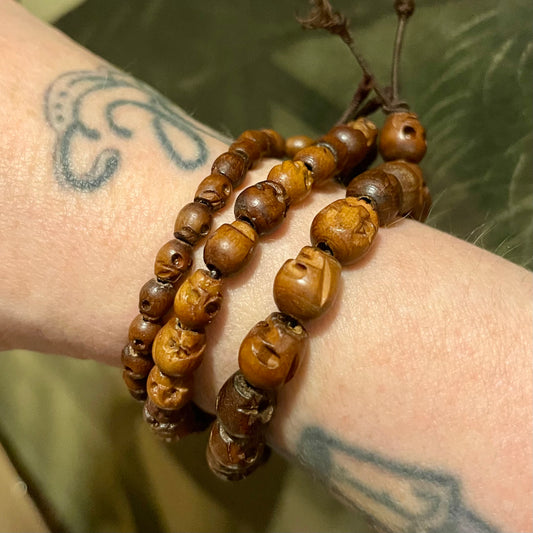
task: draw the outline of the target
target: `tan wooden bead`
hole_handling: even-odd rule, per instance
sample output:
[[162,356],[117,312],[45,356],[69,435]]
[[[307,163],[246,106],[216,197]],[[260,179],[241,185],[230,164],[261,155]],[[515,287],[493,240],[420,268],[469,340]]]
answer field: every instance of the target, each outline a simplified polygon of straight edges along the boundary
[[172,284],[161,282],[153,278],[144,284],[140,291],[139,298],[139,311],[147,321],[156,321],[163,317],[170,308],[176,291]]
[[389,114],[381,130],[378,148],[380,153],[384,160],[389,160],[404,159],[411,162],[416,163],[422,160],[427,150],[426,133],[416,114],[411,112],[396,112]]
[[144,401],[147,396],[146,385],[147,379],[143,378],[139,379],[134,377],[136,375],[127,369],[124,369],[122,374],[123,380],[131,396],[138,401]]
[[128,377],[134,380],[139,380],[146,379],[150,371],[153,366],[153,362],[149,354],[143,354],[135,350],[135,348],[129,344],[124,347],[124,348],[121,354],[121,361],[124,369],[128,371]]
[[235,218],[244,220],[250,223],[259,235],[268,234],[275,230],[282,222],[286,214],[288,203],[288,197],[284,187],[275,182],[266,180],[259,182],[246,188],[240,193],[235,202],[234,209]]
[[222,280],[213,278],[206,270],[198,269],[186,280],[182,284],[177,292],[174,303],[174,311],[181,324],[186,328],[197,329],[203,328],[210,323],[218,312],[220,308],[222,300]]
[[151,401],[157,406],[162,409],[178,409],[182,407],[192,400],[193,394],[193,380],[192,375],[181,377],[173,377],[165,374],[155,365],[149,373],[146,385],[147,394]]
[[219,210],[225,206],[226,202],[232,193],[232,184],[229,178],[221,174],[211,174],[200,183],[196,191],[194,201],[200,203],[204,203],[210,207],[214,211]]
[[240,439],[229,435],[217,420],[211,428],[207,450],[206,457],[208,465],[213,473],[224,480],[235,481],[243,479],[264,462],[265,445],[263,439]]
[[242,341],[239,351],[239,366],[242,373],[248,382],[255,387],[262,389],[275,389],[291,379],[297,368],[306,345],[308,334],[304,327],[294,319],[282,313],[272,313],[267,319],[256,324]]
[[248,262],[251,257],[258,239],[257,233],[248,223],[241,220],[237,220],[229,224],[223,224],[210,236],[205,245],[204,250],[204,261],[208,269],[216,272],[225,277],[232,275],[242,269]]
[[353,129],[361,132],[364,136],[366,140],[366,144],[368,148],[372,147],[375,143],[378,133],[378,129],[376,125],[366,117],[360,117],[353,121],[348,122],[348,126]]
[[128,335],[129,341],[137,352],[144,354],[150,353],[152,344],[155,337],[161,326],[161,325],[155,322],[144,320],[143,316],[139,313],[133,320],[130,325]]
[[416,208],[420,201],[420,196],[424,181],[421,169],[418,165],[405,161],[397,160],[385,162],[377,167],[377,168],[395,176],[400,184],[402,191],[402,201],[400,209],[400,215],[407,215]]
[[304,135],[298,135],[287,138],[286,143],[286,155],[291,158],[292,158],[301,150],[310,146],[314,143],[314,139],[308,136]]
[[221,174],[226,176],[231,182],[234,188],[238,187],[243,181],[248,169],[244,158],[236,153],[226,152],[218,157],[214,162],[211,169],[211,174]]
[[161,371],[170,376],[185,376],[194,372],[201,364],[206,345],[206,335],[202,330],[201,332],[183,328],[178,319],[174,318],[166,323],[159,332],[154,341],[152,349],[152,356],[155,363],[159,367]]
[[303,200],[311,191],[313,183],[313,177],[311,172],[302,161],[295,161],[287,160],[282,163],[274,166],[268,174],[267,180],[275,182],[281,185],[285,190],[288,197],[288,205]]
[[314,183],[318,185],[323,183],[335,175],[337,169],[335,156],[330,149],[325,146],[310,146],[299,151],[293,158],[296,161],[302,161],[306,166],[312,172]]
[[237,153],[241,155],[245,160],[249,168],[259,159],[261,158],[261,147],[255,142],[249,139],[240,138],[236,141],[230,145],[228,151],[233,153]]
[[227,380],[218,393],[216,404],[217,418],[224,428],[230,435],[242,438],[257,435],[265,425],[269,423],[274,413],[276,398],[273,391],[266,391],[255,388],[248,383],[241,372],[237,371]]
[[378,215],[371,205],[362,199],[349,197],[335,201],[320,211],[315,217],[311,226],[311,240],[313,245],[323,249],[330,250],[334,257],[343,265],[348,265],[353,263],[363,256],[368,250],[377,232],[379,225]]
[[171,283],[176,283],[190,268],[193,262],[192,255],[192,247],[187,243],[178,239],[174,239],[169,241],[161,247],[157,254],[154,267],[154,273],[159,280]]
[[373,202],[373,206],[376,210],[378,215],[380,225],[385,226],[394,221],[399,215],[402,203],[402,189],[399,182],[394,175],[388,173],[379,168],[375,168],[364,172],[352,179],[347,188],[346,196],[360,197],[362,196],[370,198]]
[[179,239],[193,246],[209,233],[211,226],[213,216],[209,207],[203,203],[193,202],[184,206],[180,211],[176,219],[174,230],[174,236]]
[[285,153],[285,147],[286,145],[285,140],[279,133],[274,130],[270,129],[262,129],[261,131],[267,135],[269,139],[269,148],[267,156],[272,157],[282,157]]
[[274,299],[280,311],[303,320],[312,319],[321,315],[331,306],[337,294],[341,271],[341,265],[336,259],[327,253],[314,247],[306,246],[299,253],[295,259],[291,259],[285,262],[276,275],[273,289]]

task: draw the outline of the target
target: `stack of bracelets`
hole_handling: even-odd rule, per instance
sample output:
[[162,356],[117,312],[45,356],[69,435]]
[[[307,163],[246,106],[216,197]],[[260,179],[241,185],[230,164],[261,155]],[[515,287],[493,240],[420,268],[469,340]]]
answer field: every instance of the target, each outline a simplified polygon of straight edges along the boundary
[[[245,478],[269,456],[264,433],[275,412],[277,391],[296,374],[308,337],[304,323],[322,315],[336,299],[342,267],[356,262],[368,251],[380,226],[387,226],[405,215],[423,222],[429,213],[431,198],[418,164],[426,153],[425,131],[418,119],[397,96],[397,67],[404,25],[414,8],[414,2],[395,2],[399,21],[393,64],[392,95],[379,87],[363,60],[356,55],[365,75],[342,122],[316,141],[302,135],[284,139],[273,130],[246,130],[212,165],[211,174],[199,184],[193,202],[183,206],[176,219],[173,239],[161,247],[155,261],[155,276],[140,289],[139,314],[130,324],[129,341],[122,352],[123,378],[133,398],[144,402],[143,415],[153,432],[170,442],[211,426],[207,454],[208,465],[215,474],[230,481]],[[193,404],[193,373],[200,366],[206,346],[206,329],[221,308],[224,279],[237,273],[250,261],[259,237],[279,228],[289,207],[307,197],[313,187],[334,178],[347,185],[346,197],[333,202],[316,215],[310,227],[311,244],[302,248],[295,259],[286,260],[275,277],[272,291],[278,310],[254,326],[242,341],[238,355],[239,369],[223,385],[216,400],[216,421]],[[191,268],[193,247],[209,233],[214,213],[223,207],[255,162],[264,157],[283,157],[290,157],[271,169],[266,180],[245,188],[235,200],[233,223],[220,225],[207,239],[203,254],[205,264],[180,283]],[[317,0],[305,27],[323,27],[351,42],[345,20],[324,1]],[[375,168],[358,173],[360,167],[376,154],[377,127],[365,116],[379,107],[388,114],[378,139],[377,150],[385,162]],[[372,89],[377,97],[362,105]]]

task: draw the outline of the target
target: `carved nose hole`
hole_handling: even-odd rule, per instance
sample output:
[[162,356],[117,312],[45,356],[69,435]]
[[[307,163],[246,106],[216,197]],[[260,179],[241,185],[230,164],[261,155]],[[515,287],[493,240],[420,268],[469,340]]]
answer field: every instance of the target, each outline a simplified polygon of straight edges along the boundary
[[265,351],[261,351],[260,356],[260,361],[270,369],[274,369],[279,367],[280,362],[280,358],[273,348],[265,344],[264,346]]

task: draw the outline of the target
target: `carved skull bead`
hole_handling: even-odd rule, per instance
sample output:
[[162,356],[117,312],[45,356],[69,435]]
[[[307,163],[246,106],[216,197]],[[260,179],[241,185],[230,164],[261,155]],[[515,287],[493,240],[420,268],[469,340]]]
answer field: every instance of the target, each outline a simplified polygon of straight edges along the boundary
[[183,328],[177,319],[171,319],[167,323],[159,332],[154,341],[152,349],[153,360],[164,373],[171,376],[184,376],[190,374],[196,370],[201,363],[206,345],[206,338],[205,333]]
[[320,211],[315,217],[311,226],[311,240],[313,245],[330,250],[335,258],[343,265],[352,264],[367,252],[377,232],[379,225],[378,215],[371,205],[364,200],[352,197],[348,197],[333,202]]
[[192,375],[184,377],[173,377],[165,374],[155,365],[148,376],[146,387],[148,396],[155,405],[162,409],[178,409],[182,407],[192,400],[193,392],[193,380]]
[[416,163],[422,160],[427,150],[426,133],[416,114],[409,112],[392,112],[386,119],[381,131],[378,148],[384,160],[404,159],[411,162]]
[[188,271],[192,264],[192,246],[181,240],[173,239],[162,246],[157,254],[154,267],[155,274],[158,279],[172,283],[175,283]]
[[319,249],[314,247],[306,246],[299,253],[296,259],[291,259],[285,262],[276,275],[273,291],[276,304],[280,311],[304,320],[318,317],[331,305],[336,297],[341,270],[341,265],[335,258]]
[[212,214],[210,208],[205,204],[198,202],[192,202],[184,206],[179,212],[175,222],[174,231],[174,236],[178,239],[182,240],[193,246],[200,240],[208,234],[210,230],[212,221]]
[[291,379],[296,371],[301,357],[306,347],[308,333],[298,321],[282,313],[272,313],[267,319],[256,324],[242,341],[239,351],[239,366],[242,373],[248,382],[255,387],[262,389],[275,389]]
[[275,182],[283,186],[289,199],[289,205],[294,202],[298,202],[304,199],[311,191],[313,181],[313,177],[311,172],[305,165],[303,161],[295,161],[287,160],[273,167],[269,173],[267,180]]
[[195,202],[202,202],[208,204],[213,211],[219,210],[225,206],[226,202],[232,193],[233,187],[230,179],[224,175],[220,174],[211,174],[200,183],[195,194]]
[[174,302],[174,310],[178,319],[184,327],[192,329],[201,329],[210,323],[220,309],[222,298],[221,287],[222,289],[222,280],[211,277],[208,271],[202,269],[198,269],[182,284],[177,292]]

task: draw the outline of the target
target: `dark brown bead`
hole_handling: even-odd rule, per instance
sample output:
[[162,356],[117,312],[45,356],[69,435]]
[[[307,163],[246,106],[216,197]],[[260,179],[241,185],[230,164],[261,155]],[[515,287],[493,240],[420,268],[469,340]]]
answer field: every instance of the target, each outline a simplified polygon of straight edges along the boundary
[[282,313],[272,313],[267,319],[256,324],[242,341],[239,351],[239,367],[246,380],[252,385],[261,389],[275,389],[291,379],[296,371],[305,348],[308,335],[306,330],[297,320]]
[[199,409],[194,403],[190,402],[180,409],[174,410],[161,409],[149,399],[144,402],[143,416],[152,431],[159,437],[168,442],[181,439],[193,433],[204,431],[213,421],[213,417]]
[[268,154],[270,147],[270,138],[265,132],[258,130],[246,130],[241,134],[237,140],[237,142],[244,140],[249,140],[256,144],[260,151],[260,158]]
[[128,335],[129,341],[134,349],[138,352],[143,354],[151,352],[152,343],[162,325],[151,321],[146,321],[140,313],[133,320],[130,325]]
[[375,142],[377,137],[378,131],[377,127],[372,121],[365,117],[360,117],[353,121],[348,122],[347,125],[352,129],[360,131],[364,136],[366,140],[366,144],[368,148],[375,146]]
[[335,156],[330,149],[325,146],[317,146],[315,145],[301,150],[292,158],[296,161],[302,161],[306,166],[312,172],[314,183],[318,185],[323,183],[334,176],[337,168]]
[[313,245],[331,252],[336,259],[343,265],[349,265],[363,256],[369,249],[379,227],[379,222],[377,214],[370,204],[361,199],[350,197],[338,200],[328,205],[315,216],[311,226],[311,240]]
[[147,379],[146,388],[148,396],[153,403],[162,409],[179,409],[192,400],[193,394],[193,380],[192,375],[181,377],[175,377],[166,375],[155,365],[150,372]]
[[185,376],[192,373],[200,366],[206,346],[206,338],[205,333],[183,328],[177,318],[172,318],[161,329],[155,339],[153,344],[152,351],[153,361],[157,364],[161,371],[170,376]]
[[231,144],[228,150],[230,152],[237,153],[241,155],[245,160],[249,168],[258,160],[261,158],[261,148],[258,144],[253,141],[249,139],[239,139]]
[[192,247],[187,243],[178,239],[173,239],[161,247],[157,254],[154,267],[154,272],[157,278],[162,281],[172,283],[176,283],[190,268],[193,262],[192,255]]
[[210,230],[213,216],[209,207],[202,203],[193,202],[184,206],[179,213],[176,220],[174,230],[174,236],[179,239],[193,246],[200,240],[208,234]]
[[254,249],[258,238],[256,231],[246,222],[242,220],[237,220],[230,224],[223,224],[210,236],[205,245],[204,250],[204,260],[206,265],[209,270],[214,271],[225,277],[232,275],[242,269],[247,263],[252,255]]
[[259,235],[267,234],[275,230],[282,222],[286,214],[288,203],[288,197],[284,188],[279,184],[272,181],[262,181],[247,188],[239,194],[236,200],[234,208],[235,218],[244,220],[250,223]]
[[313,181],[312,173],[305,165],[302,161],[295,161],[287,160],[282,163],[274,166],[269,173],[267,180],[275,182],[283,186],[288,197],[288,201],[289,205],[302,200],[311,192]]
[[422,160],[427,150],[426,133],[416,114],[409,112],[396,112],[389,114],[381,130],[378,148],[381,155],[385,161],[400,159],[404,159],[411,162],[416,163]]
[[206,456],[207,462],[213,473],[224,480],[236,481],[244,478],[248,475],[264,462],[264,455],[265,445],[263,439],[241,439],[229,436],[217,420],[212,425],[210,433]]
[[386,226],[395,220],[399,214],[401,208],[402,198],[402,190],[400,184],[394,175],[387,173],[381,169],[375,168],[364,172],[355,177],[349,184],[346,192],[346,196],[358,197],[363,196],[371,199],[378,215],[380,226]]
[[423,184],[423,177],[422,172],[419,166],[415,164],[400,160],[386,162],[382,164],[377,168],[395,176],[400,184],[402,191],[402,200],[400,210],[400,215],[407,215],[416,208],[420,201],[420,196]]
[[123,380],[126,385],[131,396],[135,399],[139,401],[143,401],[147,398],[146,383],[146,378],[139,379],[135,378],[133,373],[129,370],[125,369],[122,374]]
[[334,257],[314,247],[306,246],[300,252],[296,258],[286,261],[276,275],[273,291],[275,303],[280,311],[304,320],[316,318],[322,314],[331,306],[337,294],[341,271],[341,265]]
[[174,304],[174,310],[177,317],[182,325],[187,328],[200,330],[210,323],[218,312],[221,306],[222,298],[222,280],[213,278],[206,270],[198,269],[182,284],[177,292]]
[[272,157],[282,157],[285,153],[285,140],[279,133],[274,130],[270,129],[262,129],[261,131],[267,135],[269,139],[269,148],[267,156]]
[[147,321],[156,321],[163,317],[170,308],[172,304],[176,291],[172,284],[161,282],[154,278],[144,284],[140,291],[139,300],[139,311]]
[[337,156],[337,173],[342,178],[352,173],[354,169],[365,157],[368,154],[369,148],[366,137],[361,131],[346,125],[341,125],[335,127],[326,135],[318,141],[324,142],[331,146]]
[[287,138],[285,152],[288,157],[292,158],[301,150],[310,146],[314,143],[314,139],[308,136],[304,135],[298,135]]
[[229,435],[236,437],[252,437],[260,433],[263,427],[270,422],[274,412],[276,399],[273,391],[264,391],[251,386],[246,380],[241,372],[237,371],[227,380],[218,393],[216,404],[217,418]]
[[243,181],[248,169],[244,158],[236,153],[226,152],[218,157],[213,164],[211,170],[212,174],[221,174],[226,176],[231,182],[234,188],[238,187]]
[[225,206],[226,202],[232,193],[232,184],[229,178],[221,174],[211,174],[200,183],[196,191],[194,201],[198,203],[204,203],[210,207],[214,211],[219,210]]
[[138,380],[146,379],[150,371],[153,366],[153,362],[150,354],[143,354],[135,350],[135,348],[128,343],[123,349],[121,355],[121,361],[124,369],[128,371],[128,375],[131,379]]

